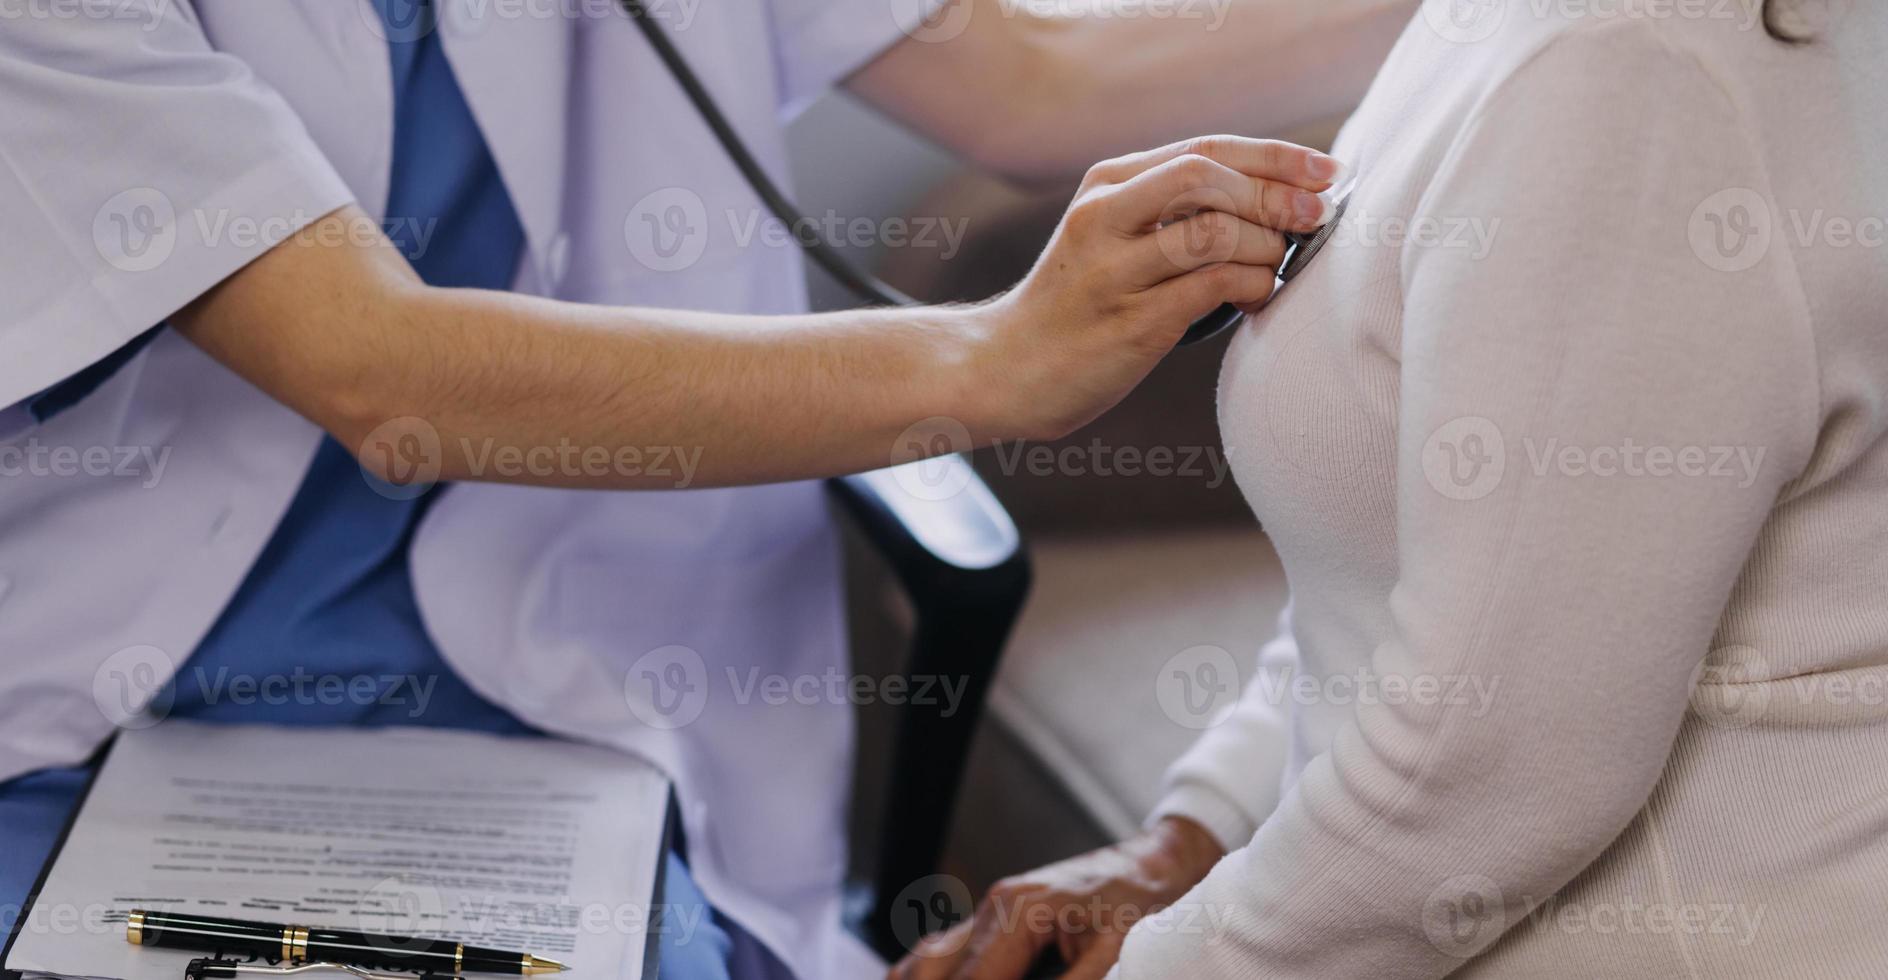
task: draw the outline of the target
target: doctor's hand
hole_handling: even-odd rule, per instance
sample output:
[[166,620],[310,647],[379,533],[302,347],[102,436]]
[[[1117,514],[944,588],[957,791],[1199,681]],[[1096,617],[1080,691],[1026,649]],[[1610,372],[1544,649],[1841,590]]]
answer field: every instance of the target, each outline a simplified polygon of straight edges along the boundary
[[945,932],[927,937],[890,972],[890,980],[1022,980],[1043,951],[1054,945],[1067,969],[1064,978],[1086,980],[1103,977],[1117,960],[1125,936],[1134,923],[1174,902],[1201,880],[1225,853],[1203,827],[1185,818],[1168,817],[1130,840],[997,883],[970,919]]
[[1329,188],[1340,167],[1332,157],[1290,143],[1216,135],[1106,161],[1091,168],[1036,266],[1013,290],[983,307],[995,356],[985,366],[1010,383],[994,387],[1024,397],[1013,418],[1033,418],[1040,438],[1054,438],[1078,428],[1114,405],[1170,351],[1192,321],[1227,301],[1253,309],[1270,297],[1286,247],[1282,233],[1314,231],[1325,219],[1327,206],[1316,194]]

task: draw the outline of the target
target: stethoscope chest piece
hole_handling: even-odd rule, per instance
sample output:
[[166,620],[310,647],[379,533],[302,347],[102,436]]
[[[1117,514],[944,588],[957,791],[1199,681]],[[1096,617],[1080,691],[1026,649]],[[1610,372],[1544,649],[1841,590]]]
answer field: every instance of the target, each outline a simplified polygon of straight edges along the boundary
[[[1314,232],[1286,234],[1287,253],[1278,271],[1278,291],[1282,289],[1305,270],[1331,240],[1348,208],[1352,193],[1346,192],[1335,200],[1331,218]],[[1232,304],[1225,304],[1197,320],[1190,326],[1176,346],[1186,346],[1209,339],[1235,324],[1244,316],[1244,312]]]
[[1348,207],[1350,196],[1346,194],[1336,200],[1330,219],[1317,230],[1306,235],[1286,235],[1291,246],[1278,272],[1278,276],[1281,286],[1290,282],[1312,262],[1334,235]]

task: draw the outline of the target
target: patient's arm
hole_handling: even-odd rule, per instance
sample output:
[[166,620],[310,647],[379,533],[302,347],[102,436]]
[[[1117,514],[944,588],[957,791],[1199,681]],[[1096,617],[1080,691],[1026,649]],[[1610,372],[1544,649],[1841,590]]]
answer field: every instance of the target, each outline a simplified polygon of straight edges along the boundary
[[[1815,357],[1790,259],[1779,246],[1757,269],[1732,276],[1711,268],[1687,247],[1686,230],[1695,204],[1720,188],[1767,186],[1745,119],[1712,78],[1643,25],[1619,24],[1562,38],[1519,70],[1467,126],[1421,206],[1429,214],[1500,218],[1499,239],[1485,258],[1454,247],[1406,248],[1396,527],[1400,571],[1390,604],[1398,630],[1371,658],[1378,677],[1478,679],[1489,702],[1362,703],[1244,850],[1228,857],[1175,908],[1129,935],[1118,975],[1268,978],[1358,977],[1433,980],[1451,972],[1589,866],[1642,810],[1666,763],[1727,599],[1779,494],[1810,458],[1818,422]],[[1628,438],[1641,447],[1732,446],[1765,452],[1750,480],[1673,476],[1598,478],[1533,469],[1538,446],[1622,446]],[[1424,444],[1447,423],[1464,418],[1502,433],[1505,476],[1484,499],[1451,499],[1427,480]],[[1477,906],[1462,947],[1437,914]],[[1210,937],[1177,927],[1202,910],[1213,915]],[[1243,757],[1230,751],[1219,764],[1236,771]]]
[[854,74],[846,85],[875,106],[971,160],[998,172],[1026,179],[1076,176],[1091,160],[1208,131],[1270,136],[1345,112],[1356,104],[1416,5],[1415,0],[1222,0],[1176,3],[1161,16],[1158,2],[1108,15],[1062,17],[1040,5],[1009,0],[951,0],[930,23]]

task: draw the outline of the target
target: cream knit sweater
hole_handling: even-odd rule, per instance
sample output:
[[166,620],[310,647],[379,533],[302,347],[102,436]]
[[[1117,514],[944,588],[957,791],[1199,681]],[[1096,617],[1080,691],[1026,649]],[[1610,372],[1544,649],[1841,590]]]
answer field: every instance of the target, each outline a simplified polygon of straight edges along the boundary
[[1787,46],[1764,33],[1748,0],[1432,0],[1417,14],[1335,151],[1358,171],[1358,191],[1331,247],[1238,335],[1221,377],[1222,428],[1239,481],[1284,559],[1295,607],[1238,708],[1173,769],[1163,812],[1194,816],[1236,851],[1181,903],[1131,933],[1116,976],[1336,980],[1441,978],[1881,978],[1888,970],[1888,344],[1888,2],[1831,0],[1796,5],[1831,18],[1813,44]]

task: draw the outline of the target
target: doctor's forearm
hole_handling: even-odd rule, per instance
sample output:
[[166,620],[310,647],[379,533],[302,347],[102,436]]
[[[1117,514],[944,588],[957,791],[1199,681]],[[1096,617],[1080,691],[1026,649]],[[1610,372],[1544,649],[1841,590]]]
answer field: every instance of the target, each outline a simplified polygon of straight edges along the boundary
[[409,302],[407,318],[458,325],[452,330],[408,330],[398,362],[415,365],[410,386],[397,381],[346,410],[338,425],[368,447],[373,428],[402,415],[423,417],[439,432],[445,479],[488,479],[581,487],[672,488],[677,482],[674,470],[575,469],[515,474],[482,472],[491,448],[518,453],[540,447],[616,453],[632,449],[640,460],[668,452],[689,465],[688,486],[712,486],[802,479],[876,468],[916,457],[904,431],[930,417],[954,418],[978,443],[1021,436],[998,418],[974,418],[976,400],[963,382],[979,372],[980,328],[976,310],[928,308],[767,317],[585,305],[473,290],[422,290]]
[[848,87],[876,106],[989,169],[1026,180],[1075,176],[1093,161],[1139,147],[1217,132],[1269,137],[1347,112],[1360,98],[1416,6],[1415,0],[1219,0],[1179,3],[1171,16],[1054,16],[1008,0],[953,0],[959,11],[937,15],[938,32],[905,40],[847,80]]
[[905,428],[935,415],[957,419],[979,440],[1035,435],[1005,430],[976,416],[978,404],[996,410],[1000,399],[966,391],[980,343],[978,311],[968,308],[890,310],[784,317],[757,317],[583,305],[505,293],[427,287],[390,248],[332,248],[291,243],[279,246],[173,319],[178,329],[220,361],[329,432],[383,478],[420,446],[443,480],[474,479],[581,487],[672,488],[679,482],[676,466],[624,465],[657,457],[685,462],[688,486],[767,482],[875,468],[891,464]]

